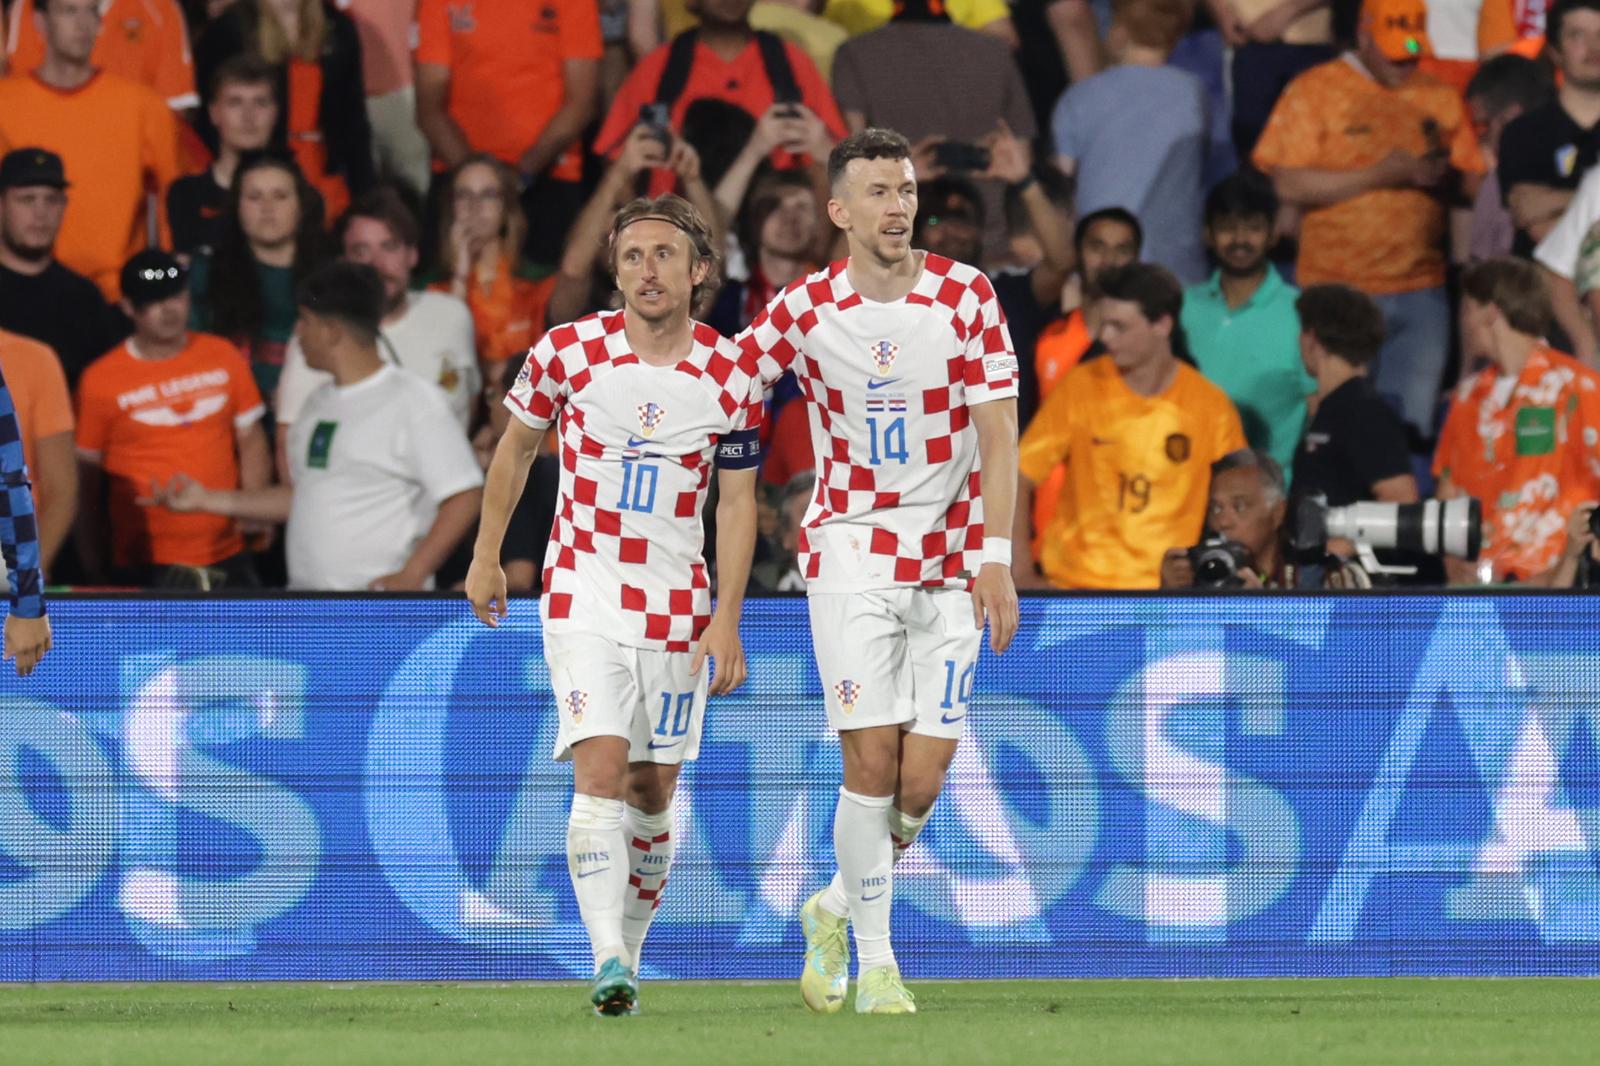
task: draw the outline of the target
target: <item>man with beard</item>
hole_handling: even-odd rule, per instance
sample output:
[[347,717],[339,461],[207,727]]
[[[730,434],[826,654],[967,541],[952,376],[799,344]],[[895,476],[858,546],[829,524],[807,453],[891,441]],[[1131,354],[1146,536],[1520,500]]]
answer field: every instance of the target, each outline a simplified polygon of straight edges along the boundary
[[[437,386],[444,391],[456,420],[465,432],[479,396],[481,377],[476,356],[473,319],[465,303],[451,295],[435,291],[411,292],[408,284],[418,260],[419,229],[417,221],[394,188],[381,187],[357,199],[341,219],[336,231],[343,260],[372,266],[383,282],[385,303],[378,348],[383,359]],[[298,339],[290,342],[277,391],[275,411],[280,442],[287,440],[288,429],[309,397],[333,376],[310,368]]]
[[108,305],[92,281],[60,264],[53,252],[66,207],[68,185],[60,156],[40,148],[20,148],[0,159],[0,328],[47,344],[59,357],[70,384],[74,384],[88,364],[118,344],[130,332],[126,320]]
[[1297,290],[1285,282],[1266,257],[1276,238],[1274,223],[1279,205],[1269,180],[1248,169],[1226,178],[1210,191],[1205,208],[1205,240],[1219,267],[1207,281],[1186,290],[1180,319],[1191,354],[1202,373],[1225,391],[1239,411],[1250,446],[1267,452],[1287,473],[1306,419],[1306,398],[1315,386],[1303,367],[1298,348],[1299,323],[1295,308]]

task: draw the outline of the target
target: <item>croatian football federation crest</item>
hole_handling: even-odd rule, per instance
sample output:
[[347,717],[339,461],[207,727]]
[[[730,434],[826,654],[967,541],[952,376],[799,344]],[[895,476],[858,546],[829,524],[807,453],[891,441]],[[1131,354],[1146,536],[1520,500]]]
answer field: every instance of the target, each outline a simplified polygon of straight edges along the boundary
[[637,411],[641,435],[649,439],[662,422],[665,412],[661,406],[653,402],[646,402],[637,406]]
[[860,685],[852,680],[847,679],[840,682],[834,686],[834,691],[839,700],[845,714],[852,713],[855,705],[861,695],[862,689]]
[[871,345],[869,350],[878,373],[883,376],[889,374],[900,347],[889,340],[880,340]]
[[569,713],[575,725],[581,723],[587,704],[587,693],[580,690],[572,690],[567,696],[565,702]]

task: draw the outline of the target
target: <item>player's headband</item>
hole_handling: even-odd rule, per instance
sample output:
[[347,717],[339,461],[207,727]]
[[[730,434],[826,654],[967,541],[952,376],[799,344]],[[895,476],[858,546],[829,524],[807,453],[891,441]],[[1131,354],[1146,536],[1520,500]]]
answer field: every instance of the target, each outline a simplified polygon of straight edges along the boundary
[[663,215],[652,214],[639,216],[631,219],[616,231],[618,237],[623,230],[636,223],[643,221],[661,221],[673,226],[686,234],[690,233],[678,221]]

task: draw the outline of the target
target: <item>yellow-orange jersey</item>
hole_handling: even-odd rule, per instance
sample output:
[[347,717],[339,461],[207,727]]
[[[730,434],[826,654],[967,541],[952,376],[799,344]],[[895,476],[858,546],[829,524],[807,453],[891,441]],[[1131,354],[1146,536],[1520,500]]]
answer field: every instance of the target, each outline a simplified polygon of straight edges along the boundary
[[1172,382],[1161,394],[1148,398],[1130,390],[1108,355],[1074,367],[1050,394],[1023,435],[1020,448],[1020,471],[1037,485],[1061,462],[1068,471],[1054,517],[1044,533],[1040,564],[1053,586],[1071,589],[1134,589],[1158,587],[1161,556],[1169,547],[1194,545],[1201,533],[1207,512],[1210,464],[1246,444],[1238,414],[1228,397],[1193,368],[1180,362]]

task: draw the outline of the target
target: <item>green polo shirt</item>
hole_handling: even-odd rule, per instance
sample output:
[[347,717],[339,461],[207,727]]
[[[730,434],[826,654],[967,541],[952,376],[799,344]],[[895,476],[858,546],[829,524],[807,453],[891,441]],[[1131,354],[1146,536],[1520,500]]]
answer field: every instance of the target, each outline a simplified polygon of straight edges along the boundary
[[1292,476],[1291,464],[1307,418],[1306,400],[1315,386],[1304,368],[1298,348],[1299,322],[1295,306],[1298,290],[1285,282],[1271,265],[1257,291],[1239,308],[1230,310],[1223,295],[1220,272],[1185,291],[1181,319],[1189,349],[1202,373],[1226,393],[1238,409],[1250,446],[1268,451],[1283,467],[1286,479]]

